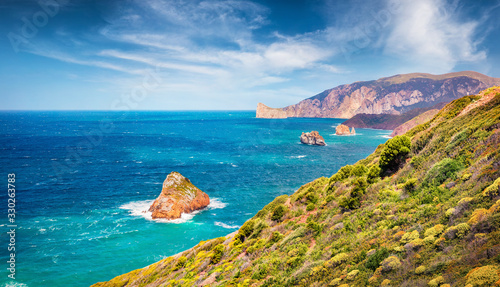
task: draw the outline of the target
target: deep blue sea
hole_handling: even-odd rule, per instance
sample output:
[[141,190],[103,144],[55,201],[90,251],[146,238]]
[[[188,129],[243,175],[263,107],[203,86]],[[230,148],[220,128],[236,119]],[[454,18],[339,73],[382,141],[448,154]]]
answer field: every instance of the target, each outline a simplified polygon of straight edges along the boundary
[[[26,112],[0,112],[0,177],[3,181],[0,197],[1,226],[0,249],[0,286],[46,286],[50,287],[87,286],[145,266],[196,245],[199,241],[222,236],[232,232],[278,195],[292,193],[303,184],[322,176],[330,176],[345,164],[352,164],[373,152],[378,145],[385,142],[390,131],[359,129],[356,136],[334,136],[335,128],[343,119],[312,119],[298,118],[282,120],[255,119],[255,112],[228,111],[224,112],[33,112]],[[166,176],[177,170],[210,196],[212,203],[204,210],[172,222],[156,222],[143,212],[159,194]],[[16,203],[16,280],[8,280],[8,258],[7,179],[9,173],[15,173]],[[300,133],[317,129],[329,145],[322,147],[302,145],[299,140]]]

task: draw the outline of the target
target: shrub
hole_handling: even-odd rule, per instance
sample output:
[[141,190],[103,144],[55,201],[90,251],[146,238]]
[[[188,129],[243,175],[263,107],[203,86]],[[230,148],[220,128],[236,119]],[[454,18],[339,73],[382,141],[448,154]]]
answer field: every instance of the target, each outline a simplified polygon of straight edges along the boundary
[[343,263],[347,262],[347,261],[349,258],[348,254],[344,253],[340,253],[336,255],[328,261],[327,261],[326,265],[329,267],[335,267],[340,265]]
[[346,279],[349,280],[354,280],[356,278],[360,271],[358,270],[353,270],[347,274]]
[[339,286],[341,281],[342,281],[342,278],[334,278],[336,279],[331,280],[329,284],[327,285],[330,286]]
[[312,231],[315,236],[319,234],[322,230],[323,229],[323,225],[313,221],[312,221],[307,224],[307,228]]
[[173,271],[179,270],[180,269],[184,267],[187,261],[187,258],[185,256],[181,256],[177,261],[175,267],[174,265]]
[[440,224],[438,224],[426,230],[424,234],[425,237],[432,236],[434,237],[440,234],[444,231],[444,225]]
[[271,217],[272,220],[275,221],[280,221],[285,213],[286,210],[284,205],[280,204],[275,208]]
[[402,242],[400,243],[407,243],[414,240],[419,238],[419,232],[417,230],[413,230],[415,231],[405,233],[402,237],[400,241]]
[[500,187],[500,178],[499,178],[495,180],[494,183],[489,186],[485,189],[484,190],[482,194],[484,198],[485,197],[493,198],[498,195],[499,195]]
[[424,273],[426,271],[426,267],[424,266],[420,266],[415,269],[415,274],[419,275],[420,274]]
[[437,287],[444,283],[445,281],[443,276],[439,276],[435,278],[428,282],[428,285],[431,287]]
[[395,256],[391,256],[385,259],[380,263],[383,271],[386,272],[387,272],[400,268],[402,264],[401,263],[399,259]]
[[243,236],[243,240],[246,236],[247,237],[253,233],[254,228],[254,224],[255,224],[254,220],[248,220],[248,221],[244,223],[242,227],[240,228],[239,233],[240,234]]
[[417,185],[417,179],[415,178],[410,178],[404,183],[403,188],[406,192],[411,193],[414,191]]
[[373,254],[369,256],[365,264],[365,267],[374,271],[375,270],[379,267],[381,262],[389,256],[389,252],[386,248],[382,247]]
[[475,209],[471,217],[467,223],[470,225],[474,225],[481,221],[483,221],[487,219],[489,215],[489,211],[485,208]]
[[410,152],[411,144],[410,138],[404,135],[402,136],[397,136],[391,139],[386,143],[384,148],[382,151],[379,164],[381,169],[384,174],[388,174],[396,172],[405,161],[408,156]]
[[306,196],[307,202],[311,203],[316,204],[319,198],[314,191],[309,191],[307,195]]
[[351,176],[361,177],[362,176],[367,172],[367,168],[363,165],[361,164],[357,164],[359,165],[355,165],[352,169],[350,175]]
[[462,223],[457,225],[449,228],[445,231],[445,236],[449,239],[459,238],[463,238],[470,230],[470,226],[466,223]]
[[341,181],[349,177],[353,168],[353,166],[351,165],[348,165],[341,167],[337,173],[333,175],[330,179],[330,184],[337,181]]
[[223,255],[225,247],[223,244],[217,244],[212,250],[213,253],[211,257],[211,262],[212,264],[216,264],[219,263]]
[[367,186],[367,181],[363,178],[356,178],[352,183],[352,188],[348,196],[341,198],[339,202],[339,206],[343,207],[345,209],[356,209],[360,207],[361,205],[361,198],[364,194],[366,190]]
[[456,173],[462,169],[463,167],[461,163],[453,159],[450,158],[446,158],[435,164],[430,170],[429,170],[424,178],[423,183],[424,186],[428,186],[432,185],[437,186],[445,182],[447,178],[455,179]]
[[466,275],[466,284],[470,284],[475,287],[478,286],[491,286],[500,279],[498,267],[491,265],[486,265],[488,266],[479,267],[472,270]]
[[283,238],[284,237],[280,232],[276,231],[274,231],[270,237],[269,241],[272,245],[273,244],[277,242]]
[[315,209],[315,207],[314,203],[308,203],[307,208],[306,206],[306,211],[311,211]]
[[367,176],[367,181],[369,184],[373,184],[373,183],[377,182],[377,181],[380,176],[381,169],[380,168],[378,165],[373,165],[369,170]]

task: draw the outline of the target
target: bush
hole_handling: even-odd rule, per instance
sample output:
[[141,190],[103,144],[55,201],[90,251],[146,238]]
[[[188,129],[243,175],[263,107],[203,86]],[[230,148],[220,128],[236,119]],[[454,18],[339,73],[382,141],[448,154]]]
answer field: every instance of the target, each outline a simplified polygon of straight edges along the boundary
[[367,169],[364,165],[360,164],[358,164],[353,167],[351,171],[350,176],[355,176],[360,177],[364,175],[367,171]]
[[395,256],[391,256],[385,259],[380,263],[384,272],[387,272],[400,268],[402,264],[401,263],[399,259]]
[[348,196],[341,198],[339,202],[339,206],[343,207],[345,209],[356,209],[360,207],[361,205],[361,198],[364,194],[366,190],[367,186],[367,181],[363,178],[357,178],[352,182],[352,186],[353,186]]
[[499,178],[495,180],[494,183],[487,187],[482,193],[483,197],[493,198],[498,195],[499,195],[500,189],[500,178]]
[[333,175],[330,179],[330,184],[337,181],[341,181],[349,177],[353,168],[353,166],[351,165],[348,165],[341,167],[337,173]]
[[428,282],[428,285],[431,287],[437,287],[444,283],[445,281],[443,276],[439,276],[435,278]]
[[315,205],[313,203],[309,203],[306,208],[306,211],[311,211],[315,209]]
[[402,136],[397,136],[389,140],[382,151],[379,164],[381,169],[384,174],[390,174],[396,172],[404,163],[410,152],[411,146],[411,142],[409,137],[404,135]]
[[275,221],[280,221],[285,213],[286,210],[284,205],[280,204],[275,208],[271,217],[272,220]]
[[479,286],[491,286],[500,279],[498,272],[498,267],[491,265],[480,267],[472,270],[467,274],[466,279],[467,279],[466,284],[470,284],[474,286],[474,287]]
[[211,262],[212,264],[216,264],[219,263],[223,255],[225,247],[223,244],[217,244],[212,250],[213,253],[211,257]]
[[369,169],[367,177],[367,181],[369,184],[373,184],[373,183],[377,182],[377,181],[380,176],[381,169],[380,168],[378,165],[374,165]]
[[457,161],[450,158],[445,158],[439,162],[434,165],[427,173],[423,181],[423,185],[428,186],[432,185],[437,186],[445,182],[448,178],[455,179],[456,173],[462,169],[463,167],[461,163]]
[[271,236],[269,240],[269,243],[273,244],[279,241],[284,237],[280,232],[276,231],[274,231]]
[[349,260],[349,255],[345,253],[339,253],[329,260],[326,264],[327,266],[332,267],[338,266],[342,264],[343,263],[347,262],[348,258]]
[[187,258],[185,256],[181,256],[177,261],[175,267],[174,265],[173,271],[179,270],[180,269],[184,267],[187,261]]
[[415,274],[419,275],[420,274],[424,273],[426,271],[426,267],[424,266],[420,266],[415,269]]
[[244,223],[242,227],[240,228],[239,233],[240,234],[244,237],[239,239],[243,239],[247,237],[252,234],[252,233],[254,229],[254,220],[248,220],[248,221]]
[[384,247],[382,247],[373,254],[369,256],[365,264],[365,267],[374,271],[379,267],[381,262],[389,256],[389,251]]
[[404,183],[403,188],[406,192],[411,193],[414,191],[417,185],[417,179],[415,178],[410,178]]
[[319,198],[314,191],[309,191],[307,195],[306,196],[306,200],[311,203],[316,204]]

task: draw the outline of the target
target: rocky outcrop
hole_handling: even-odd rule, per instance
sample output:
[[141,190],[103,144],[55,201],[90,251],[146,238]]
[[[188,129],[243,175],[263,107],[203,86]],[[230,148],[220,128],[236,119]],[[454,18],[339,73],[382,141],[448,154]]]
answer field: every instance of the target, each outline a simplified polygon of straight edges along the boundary
[[[327,90],[313,97],[304,100],[296,104],[280,109],[272,109],[263,105],[266,109],[260,112],[261,108],[257,108],[257,117],[268,117],[273,118],[296,117],[345,118],[351,118],[358,114],[391,114],[398,115],[416,108],[430,107],[441,102],[448,102],[466,95],[475,94],[486,88],[496,85],[500,85],[500,79],[486,76],[476,72],[466,71],[439,75],[418,73],[398,75],[373,81],[357,82]],[[266,112],[269,108],[273,112]]]
[[392,137],[405,134],[406,132],[410,130],[414,127],[418,125],[422,124],[432,119],[439,111],[438,109],[433,109],[421,114],[410,120],[397,127],[397,128],[393,130],[392,134],[390,136]]
[[272,108],[271,108],[259,102],[257,106],[256,117],[259,118],[278,119],[282,119],[287,118],[286,111],[285,113],[282,109]]
[[301,143],[311,145],[325,146],[326,144],[323,137],[320,135],[319,135],[318,131],[313,131],[309,133],[302,133],[301,137],[300,138]]
[[351,135],[355,135],[356,134],[354,126],[353,128],[352,126]]
[[348,126],[341,124],[336,127],[336,135],[348,135],[355,134],[355,131],[353,127],[353,132],[351,133]]
[[209,196],[191,183],[189,179],[186,178],[177,172],[173,172],[167,176],[167,177],[163,184],[163,187],[161,193],[158,198],[154,201],[149,210],[152,214],[152,219],[166,219],[170,220],[180,218],[182,213],[189,213],[204,208],[209,205],[210,201]]

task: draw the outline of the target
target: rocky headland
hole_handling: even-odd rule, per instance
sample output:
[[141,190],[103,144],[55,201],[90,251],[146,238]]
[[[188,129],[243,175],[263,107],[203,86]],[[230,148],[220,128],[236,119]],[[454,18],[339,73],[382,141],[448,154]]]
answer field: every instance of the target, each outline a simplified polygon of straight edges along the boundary
[[350,131],[348,126],[343,124],[341,124],[336,127],[336,135],[355,135],[355,131],[354,126],[351,131]]
[[166,219],[170,220],[180,218],[182,213],[189,213],[204,208],[209,205],[210,201],[209,196],[191,183],[189,179],[177,172],[173,172],[168,175],[163,184],[161,193],[148,210],[152,213],[152,219]]
[[[416,108],[430,107],[442,102],[449,102],[464,96],[475,94],[486,88],[500,84],[500,79],[490,77],[473,71],[465,71],[439,75],[420,73],[403,74],[371,81],[362,81],[336,87],[323,92],[293,105],[278,109],[273,109],[262,104],[257,106],[257,117],[270,118],[303,117],[334,118],[344,118],[348,119],[358,114],[386,114],[399,115]],[[411,119],[406,119],[398,124],[403,123]]]
[[313,131],[309,133],[302,133],[301,137],[300,138],[301,143],[311,145],[325,146],[326,144],[323,137],[321,135],[320,136],[318,131]]

